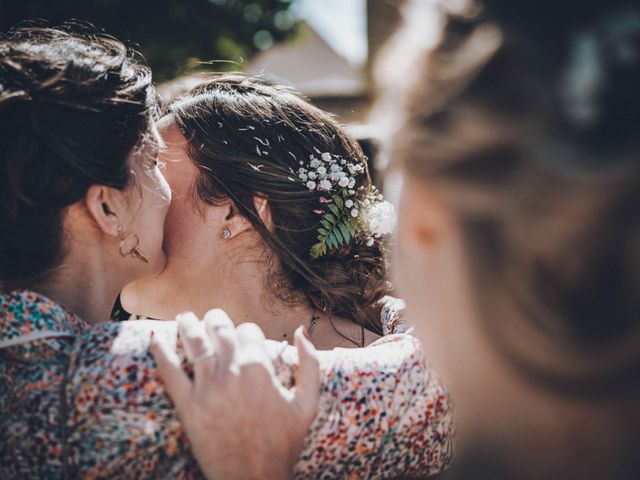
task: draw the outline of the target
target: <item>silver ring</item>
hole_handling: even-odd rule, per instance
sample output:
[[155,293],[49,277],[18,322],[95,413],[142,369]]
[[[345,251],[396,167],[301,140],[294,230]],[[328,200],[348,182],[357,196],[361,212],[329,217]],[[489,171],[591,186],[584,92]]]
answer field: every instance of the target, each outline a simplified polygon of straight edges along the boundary
[[203,360],[216,357],[216,353],[214,352],[209,351],[205,351],[191,360],[191,363],[195,365],[197,363]]

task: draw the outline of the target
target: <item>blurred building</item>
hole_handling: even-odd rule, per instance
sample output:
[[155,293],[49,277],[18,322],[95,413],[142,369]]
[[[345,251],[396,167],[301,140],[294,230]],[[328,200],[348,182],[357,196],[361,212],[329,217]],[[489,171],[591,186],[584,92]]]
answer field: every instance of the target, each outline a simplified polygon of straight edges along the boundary
[[381,46],[393,31],[400,18],[398,11],[399,0],[302,0],[298,0],[293,7],[298,17],[303,23],[302,34],[295,40],[275,46],[255,56],[248,64],[245,70],[251,74],[262,74],[291,85],[311,99],[317,106],[336,114],[347,123],[365,122],[373,96],[370,69]]

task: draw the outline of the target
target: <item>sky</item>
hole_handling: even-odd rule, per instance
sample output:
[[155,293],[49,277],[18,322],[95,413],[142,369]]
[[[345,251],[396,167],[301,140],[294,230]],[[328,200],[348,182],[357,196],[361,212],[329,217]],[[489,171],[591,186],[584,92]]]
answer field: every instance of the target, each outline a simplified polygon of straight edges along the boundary
[[367,55],[366,0],[296,0],[292,7],[293,13],[303,19],[339,54],[355,65],[361,65],[366,61]]

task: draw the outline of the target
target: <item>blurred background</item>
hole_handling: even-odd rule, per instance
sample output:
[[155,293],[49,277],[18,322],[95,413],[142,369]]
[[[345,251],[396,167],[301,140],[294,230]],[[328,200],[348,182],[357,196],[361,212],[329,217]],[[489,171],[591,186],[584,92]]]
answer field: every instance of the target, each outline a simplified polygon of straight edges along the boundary
[[292,86],[309,98],[317,106],[335,114],[351,128],[373,163],[376,147],[376,130],[366,123],[373,96],[371,72],[376,55],[399,21],[398,0],[56,0],[0,0],[0,30],[5,30],[25,19],[44,19],[54,24],[70,19],[76,19],[88,21],[130,44],[142,53],[152,68],[161,95],[169,96],[198,71],[241,71],[251,74],[261,74]]

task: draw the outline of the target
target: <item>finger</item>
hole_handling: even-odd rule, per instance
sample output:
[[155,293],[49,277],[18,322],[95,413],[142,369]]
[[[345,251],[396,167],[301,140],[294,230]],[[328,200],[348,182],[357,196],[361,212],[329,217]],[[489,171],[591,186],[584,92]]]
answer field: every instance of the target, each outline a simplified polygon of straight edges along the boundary
[[264,347],[265,336],[262,330],[259,326],[254,323],[243,323],[236,328],[236,332],[238,337],[238,344],[241,346],[257,346]]
[[294,396],[293,401],[310,420],[315,414],[319,398],[320,378],[320,366],[315,347],[309,339],[303,326],[299,326],[294,335],[294,343],[298,351],[299,361],[299,367],[295,374],[295,381]]
[[183,407],[187,407],[192,389],[192,384],[182,368],[180,360],[174,349],[171,348],[167,343],[152,332],[150,347],[149,348],[153,356],[157,366],[158,373],[163,382],[168,394],[173,401],[179,414],[183,411]]
[[223,309],[213,309],[206,313],[204,319],[205,328],[216,352],[217,360],[217,373],[223,375],[228,372],[231,365],[234,364],[238,341],[237,334],[232,321]]
[[263,365],[268,373],[273,373],[274,371],[272,362],[267,352],[265,342],[266,338],[261,328],[257,325],[253,323],[243,323],[236,328],[239,349],[238,352],[243,358],[243,360],[249,360],[255,363],[257,362]]
[[176,317],[178,325],[178,330],[184,346],[186,357],[193,365],[195,379],[197,384],[202,380],[212,377],[215,373],[215,361],[213,357],[214,349],[211,341],[205,329],[204,323],[199,321],[197,317],[191,312],[180,314]]

